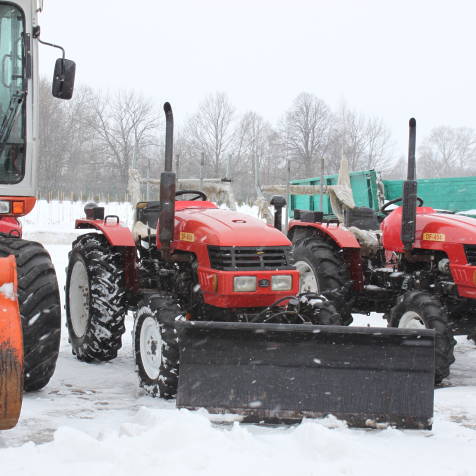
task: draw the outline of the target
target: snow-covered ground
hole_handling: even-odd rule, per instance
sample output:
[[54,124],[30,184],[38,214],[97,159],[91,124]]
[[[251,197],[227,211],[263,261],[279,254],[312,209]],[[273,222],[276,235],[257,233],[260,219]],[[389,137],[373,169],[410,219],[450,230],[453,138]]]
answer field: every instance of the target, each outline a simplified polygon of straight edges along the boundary
[[[308,420],[298,425],[269,427],[245,424],[216,423],[204,412],[192,412],[175,409],[174,402],[151,398],[139,393],[133,364],[131,335],[132,319],[129,315],[122,348],[117,359],[109,363],[83,364],[73,357],[64,330],[56,373],[47,387],[39,392],[25,395],[21,418],[16,428],[0,433],[0,475],[100,476],[189,474],[218,475],[373,475],[386,476],[433,475],[469,476],[476,474],[474,455],[476,442],[476,346],[459,336],[456,350],[456,362],[452,367],[452,375],[445,386],[435,391],[435,414],[433,431],[374,430],[350,429],[332,418],[316,421]],[[74,218],[80,215],[82,205],[40,202],[38,208],[25,221],[25,237],[41,239],[53,257],[61,290],[63,290],[69,245],[76,233],[73,226]],[[132,209],[126,204],[108,205],[106,212],[130,219]],[[386,325],[379,316],[356,316],[357,325]]]

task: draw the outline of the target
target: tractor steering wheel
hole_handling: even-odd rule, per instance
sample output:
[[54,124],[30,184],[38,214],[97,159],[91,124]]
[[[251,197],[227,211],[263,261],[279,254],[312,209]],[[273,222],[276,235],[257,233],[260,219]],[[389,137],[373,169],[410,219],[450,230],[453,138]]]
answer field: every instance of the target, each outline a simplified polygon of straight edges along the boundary
[[[380,209],[380,211],[384,213],[388,213],[389,212],[387,209],[389,206],[402,201],[403,199],[403,197],[398,197],[398,198],[391,200],[383,205]],[[417,197],[418,205],[419,207],[423,206],[423,200],[419,197]]]
[[207,198],[206,194],[200,191],[194,190],[180,190],[175,193],[176,197],[188,194],[193,194],[194,196],[188,200],[192,201],[200,199],[207,202]]

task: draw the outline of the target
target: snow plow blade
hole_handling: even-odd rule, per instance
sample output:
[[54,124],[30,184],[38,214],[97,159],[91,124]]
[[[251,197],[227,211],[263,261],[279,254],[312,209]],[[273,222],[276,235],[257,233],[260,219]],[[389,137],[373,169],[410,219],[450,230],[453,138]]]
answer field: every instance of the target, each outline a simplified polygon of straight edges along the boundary
[[17,287],[16,266],[14,256],[0,258],[0,430],[9,429],[15,426],[19,418],[22,403],[23,381],[23,343],[21,322],[18,304],[16,295]]
[[274,324],[215,322],[177,322],[180,351],[179,383],[176,403],[179,408],[197,409],[203,407],[211,413],[234,413],[242,415],[242,422],[292,423],[307,418],[323,417],[331,414],[355,427],[378,427],[389,425],[401,428],[430,429],[432,424],[434,380],[434,331],[407,329]]

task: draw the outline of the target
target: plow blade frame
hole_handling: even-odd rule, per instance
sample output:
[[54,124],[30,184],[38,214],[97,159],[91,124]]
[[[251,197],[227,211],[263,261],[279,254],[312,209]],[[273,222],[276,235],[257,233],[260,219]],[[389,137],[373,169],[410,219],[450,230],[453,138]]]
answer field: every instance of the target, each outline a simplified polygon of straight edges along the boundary
[[292,423],[307,417],[321,417],[331,414],[353,426],[362,427],[379,427],[382,423],[402,428],[430,429],[432,424],[434,381],[434,331],[408,329],[247,323],[186,321],[176,323],[179,335],[180,357],[179,383],[176,403],[179,408],[197,409],[202,407],[213,413],[235,413],[243,416],[242,422]]

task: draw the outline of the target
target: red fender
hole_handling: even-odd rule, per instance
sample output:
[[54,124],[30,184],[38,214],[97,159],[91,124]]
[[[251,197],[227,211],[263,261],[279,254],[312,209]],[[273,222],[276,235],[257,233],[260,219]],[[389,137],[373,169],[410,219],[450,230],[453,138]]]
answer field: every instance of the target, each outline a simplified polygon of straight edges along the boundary
[[129,228],[125,226],[115,217],[107,217],[103,220],[99,219],[94,220],[88,219],[77,219],[75,222],[75,229],[96,229],[102,232],[111,246],[132,247],[136,247],[132,233]]
[[346,228],[334,223],[327,224],[321,223],[304,222],[296,220],[291,220],[288,229],[288,235],[294,235],[298,229],[306,229],[313,228],[319,231],[319,232],[328,236],[341,248],[355,248],[360,249],[360,245],[353,234]]
[[353,288],[358,291],[362,290],[364,285],[360,251],[360,245],[355,237],[347,228],[334,223],[318,223],[304,222],[297,220],[291,220],[288,229],[288,235],[293,242],[295,241],[294,237],[298,238],[307,236],[311,232],[315,230],[319,233],[328,236],[338,247],[343,249],[345,262],[347,262],[353,284]]

